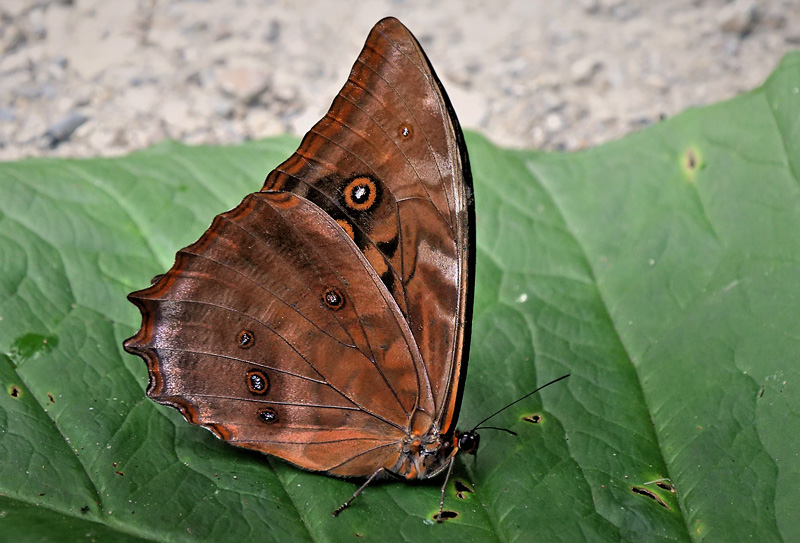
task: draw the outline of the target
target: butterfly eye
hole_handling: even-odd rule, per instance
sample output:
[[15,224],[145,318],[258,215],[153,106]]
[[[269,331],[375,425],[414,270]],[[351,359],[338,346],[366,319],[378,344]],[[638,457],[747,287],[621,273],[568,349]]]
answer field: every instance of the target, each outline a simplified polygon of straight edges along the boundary
[[475,454],[478,448],[480,440],[480,435],[473,431],[469,431],[459,435],[458,438],[458,448],[463,452],[470,454]]
[[247,386],[251,393],[262,395],[266,393],[269,387],[269,381],[266,375],[260,371],[257,370],[253,370],[247,373]]
[[273,424],[278,422],[278,416],[275,410],[271,409],[266,409],[258,412],[258,418],[263,422],[269,424]]
[[240,347],[244,349],[248,349],[253,346],[255,342],[255,338],[254,333],[248,330],[241,330],[237,336],[237,340]]
[[367,176],[360,176],[352,180],[345,188],[343,192],[346,206],[350,208],[359,211],[365,211],[370,209],[375,203],[377,196],[377,188],[375,182]]
[[324,293],[323,300],[327,307],[333,310],[339,310],[344,304],[344,299],[341,293],[335,288],[331,288]]

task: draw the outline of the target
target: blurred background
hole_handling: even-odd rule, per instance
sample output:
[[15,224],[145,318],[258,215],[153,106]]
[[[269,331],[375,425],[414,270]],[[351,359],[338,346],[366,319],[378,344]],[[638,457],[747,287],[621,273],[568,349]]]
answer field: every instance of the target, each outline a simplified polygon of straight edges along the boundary
[[387,14],[397,16],[420,40],[450,96],[462,124],[507,147],[575,150],[614,139],[690,107],[726,99],[761,84],[787,50],[800,48],[800,0],[681,0],[654,2],[643,0],[416,1],[160,0],[1,0],[0,5],[0,161],[29,156],[104,156],[124,154],[170,138],[193,144],[228,144],[286,133],[302,136],[325,112],[344,81],[372,25]]

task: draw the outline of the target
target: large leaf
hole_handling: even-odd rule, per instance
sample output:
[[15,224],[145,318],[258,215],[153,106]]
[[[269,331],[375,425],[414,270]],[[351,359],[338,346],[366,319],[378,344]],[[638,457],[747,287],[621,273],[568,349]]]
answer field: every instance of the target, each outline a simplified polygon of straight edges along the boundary
[[121,341],[138,329],[139,313],[124,297],[170,266],[176,250],[198,238],[216,214],[233,206],[294,148],[296,141],[281,139],[229,148],[196,148],[167,144],[120,159],[25,161],[0,165],[0,423],[0,539],[46,541],[80,540],[131,541],[344,541],[360,536],[385,541],[517,541],[534,535],[543,541],[799,541],[800,517],[793,512],[800,499],[800,397],[798,389],[800,341],[800,54],[789,55],[764,87],[726,103],[689,112],[618,142],[578,154],[552,155],[499,150],[474,134],[468,138],[475,176],[478,223],[478,265],[472,354],[461,422],[466,427],[544,381],[570,371],[573,376],[497,417],[492,423],[514,429],[519,437],[486,430],[478,459],[462,459],[448,488],[446,506],[460,515],[440,526],[429,521],[438,507],[439,483],[409,484],[393,481],[371,487],[336,520],[329,513],[352,493],[356,484],[306,472],[228,445],[145,397],[145,364],[121,350]]

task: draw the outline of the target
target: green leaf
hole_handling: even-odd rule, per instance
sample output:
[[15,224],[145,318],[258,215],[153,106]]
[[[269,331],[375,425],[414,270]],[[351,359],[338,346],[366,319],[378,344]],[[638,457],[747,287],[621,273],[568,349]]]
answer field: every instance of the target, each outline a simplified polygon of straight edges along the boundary
[[616,142],[572,155],[500,150],[476,135],[467,135],[475,179],[478,231],[478,263],[472,351],[461,419],[465,428],[538,385],[568,372],[573,375],[491,420],[520,434],[484,431],[479,457],[461,459],[447,489],[445,506],[460,516],[439,526],[430,522],[438,506],[440,480],[416,485],[393,481],[372,486],[338,519],[329,514],[356,489],[356,483],[304,472],[258,454],[233,448],[144,396],[147,374],[142,360],[124,353],[120,343],[139,327],[139,313],[124,297],[170,266],[177,250],[198,238],[215,215],[234,206],[295,148],[296,141],[284,138],[227,148],[189,147],[169,143],[119,159],[30,160],[0,165],[0,356],[0,533],[17,541],[336,541],[366,539],[389,541],[631,541],[799,541],[800,452],[800,318],[800,54],[790,54],[763,87],[725,103],[689,112]]

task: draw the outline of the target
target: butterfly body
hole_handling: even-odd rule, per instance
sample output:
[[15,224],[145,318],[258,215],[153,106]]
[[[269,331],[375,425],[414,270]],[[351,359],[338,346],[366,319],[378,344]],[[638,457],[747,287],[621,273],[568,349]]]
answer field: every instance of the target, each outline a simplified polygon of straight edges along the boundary
[[246,196],[239,206],[218,216],[199,240],[178,252],[174,266],[151,286],[128,296],[142,313],[142,328],[125,342],[125,349],[147,361],[150,378],[147,394],[157,402],[177,408],[190,422],[202,425],[230,443],[276,456],[305,469],[345,477],[375,477],[385,470],[405,479],[427,479],[451,468],[455,454],[477,449],[477,434],[456,432],[468,354],[474,268],[474,213],[469,162],[460,127],[445,92],[417,41],[399,21],[390,18],[375,25],[346,83],[324,118],[307,133],[296,153],[268,175],[261,191]]
[[427,479],[437,475],[447,468],[450,461],[457,451],[452,440],[440,435],[435,430],[421,436],[409,435],[404,440],[396,460],[384,466],[388,471],[407,479]]

